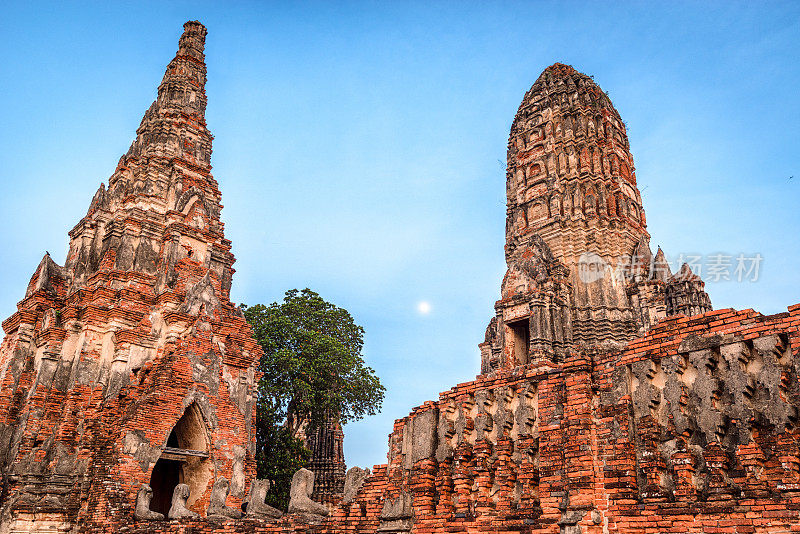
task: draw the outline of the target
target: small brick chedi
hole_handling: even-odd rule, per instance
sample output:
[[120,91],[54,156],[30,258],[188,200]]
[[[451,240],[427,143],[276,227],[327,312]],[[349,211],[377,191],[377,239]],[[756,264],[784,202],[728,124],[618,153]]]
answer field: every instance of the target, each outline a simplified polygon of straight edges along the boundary
[[[386,465],[350,469],[327,515],[311,501],[284,514],[262,503],[270,483],[254,479],[253,397],[259,349],[239,311],[228,301],[233,259],[220,222],[220,192],[210,173],[211,137],[205,127],[204,26],[188,22],[178,50],[130,149],[71,235],[70,252],[63,268],[44,257],[15,313],[2,324],[6,334],[0,353],[0,464],[3,476],[0,532],[375,533],[531,532],[544,534],[800,532],[800,386],[796,364],[800,342],[800,304],[773,316],[729,309],[713,311],[702,281],[685,265],[672,274],[661,250],[652,253],[624,124],[606,94],[588,77],[561,63],[546,68],[525,96],[512,125],[508,146],[506,259],[508,268],[481,350],[481,373],[474,381],[458,385],[394,423]],[[340,428],[312,438],[327,461],[317,461],[323,479],[343,472]],[[303,495],[313,495],[314,475],[301,473]],[[248,494],[253,504],[244,515],[237,510]],[[324,481],[325,495],[335,486]]]

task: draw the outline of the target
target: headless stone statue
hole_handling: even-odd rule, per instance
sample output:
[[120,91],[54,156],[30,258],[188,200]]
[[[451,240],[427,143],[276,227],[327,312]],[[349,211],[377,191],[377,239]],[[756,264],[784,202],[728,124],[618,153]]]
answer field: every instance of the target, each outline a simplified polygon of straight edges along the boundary
[[247,517],[265,518],[280,518],[283,514],[281,511],[266,504],[265,501],[266,495],[270,488],[271,484],[269,480],[263,479],[254,479],[251,485],[250,492],[248,496],[246,514]]
[[168,519],[195,518],[200,518],[199,514],[187,508],[186,503],[190,493],[189,485],[184,484],[178,484],[174,490],[170,508],[168,512]]
[[365,479],[370,475],[370,470],[357,467],[352,467],[347,471],[344,486],[342,501],[345,504],[350,503],[364,483]]
[[164,515],[160,513],[151,510],[150,507],[151,500],[153,496],[153,489],[147,484],[142,484],[142,485],[137,494],[134,516],[136,520],[164,520]]
[[307,469],[302,468],[293,475],[291,485],[290,494],[289,513],[299,513],[314,516],[329,516],[329,509],[323,505],[312,500],[310,497],[312,495],[314,483],[314,473]]
[[378,529],[379,532],[410,533],[413,525],[413,503],[411,495],[403,491],[400,495],[393,499],[386,498],[383,508],[379,516],[380,522]]
[[210,499],[210,503],[207,512],[207,517],[212,518],[230,518],[237,519],[242,517],[242,512],[238,509],[226,505],[226,500],[229,493],[229,483],[225,477],[219,477],[214,484]]

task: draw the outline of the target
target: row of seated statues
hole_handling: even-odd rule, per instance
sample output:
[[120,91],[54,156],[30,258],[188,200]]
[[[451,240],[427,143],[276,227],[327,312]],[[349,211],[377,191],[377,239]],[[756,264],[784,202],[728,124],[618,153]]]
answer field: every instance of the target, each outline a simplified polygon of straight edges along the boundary
[[[208,519],[217,520],[249,518],[276,519],[282,516],[283,512],[265,503],[265,499],[271,485],[271,481],[264,479],[253,479],[248,497],[242,510],[227,505],[226,501],[230,490],[228,480],[220,476],[214,483],[206,516]],[[288,513],[302,514],[308,519],[320,519],[329,515],[329,509],[324,505],[311,500],[314,484],[314,472],[303,468],[294,473],[291,484]],[[186,506],[190,495],[189,485],[181,483],[176,486],[173,492],[171,504],[166,519],[199,519],[201,515]],[[165,519],[163,514],[149,509],[154,490],[147,484],[143,484],[137,494],[134,516],[136,520],[152,521]]]

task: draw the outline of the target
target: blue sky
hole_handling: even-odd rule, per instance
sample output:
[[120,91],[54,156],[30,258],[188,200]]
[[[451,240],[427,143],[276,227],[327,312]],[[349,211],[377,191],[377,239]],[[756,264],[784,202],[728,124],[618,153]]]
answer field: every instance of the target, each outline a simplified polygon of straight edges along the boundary
[[[559,60],[595,77],[627,123],[653,245],[671,254],[760,253],[764,258],[757,283],[720,282],[706,284],[714,305],[776,313],[800,301],[797,279],[800,184],[797,143],[800,138],[800,4],[759,2],[659,3],[558,2],[526,3],[193,3],[5,3],[0,21],[0,248],[4,257],[0,288],[0,316],[10,316],[45,249],[61,264],[67,251],[67,231],[84,215],[94,191],[113,171],[152,99],[186,20],[199,19],[207,26],[208,124],[215,137],[212,164],[223,193],[223,219],[237,259],[232,295],[235,302],[268,303],[281,298],[286,289],[309,287],[351,312],[366,329],[366,357],[388,388],[383,414],[346,427],[347,465],[383,464],[393,420],[453,385],[474,378],[479,368],[478,350],[505,268],[503,256],[505,204],[504,165],[508,131],[522,96],[545,67]],[[430,303],[429,314],[418,312],[421,301]]]

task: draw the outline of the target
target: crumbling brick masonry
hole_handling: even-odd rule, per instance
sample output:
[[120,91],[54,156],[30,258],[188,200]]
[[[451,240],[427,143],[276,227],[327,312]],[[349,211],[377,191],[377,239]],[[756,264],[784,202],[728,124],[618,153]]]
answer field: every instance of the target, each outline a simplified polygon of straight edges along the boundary
[[[729,309],[713,311],[702,281],[685,265],[673,276],[661,250],[652,254],[624,124],[605,93],[588,77],[561,63],[547,68],[525,96],[513,124],[508,146],[506,259],[509,268],[481,349],[482,372],[474,381],[458,385],[394,423],[386,465],[350,471],[331,514],[308,500],[306,513],[256,518],[238,511],[248,490],[262,500],[269,483],[254,480],[254,391],[259,351],[239,310],[228,300],[233,260],[220,220],[220,192],[210,173],[211,136],[205,126],[204,26],[191,21],[133,144],[104,189],[98,190],[85,218],[71,232],[70,252],[63,268],[45,255],[15,313],[3,323],[6,336],[0,348],[0,466],[3,478],[0,532],[246,533],[537,533],[546,534],[800,532],[800,385],[796,363],[800,346],[800,304],[773,316]],[[326,469],[342,472],[339,434],[319,443],[337,457]],[[181,515],[198,517],[162,519],[175,487]],[[305,471],[303,491],[310,493],[312,476]],[[621,264],[621,275],[602,266]],[[264,515],[280,515],[260,502]]]

